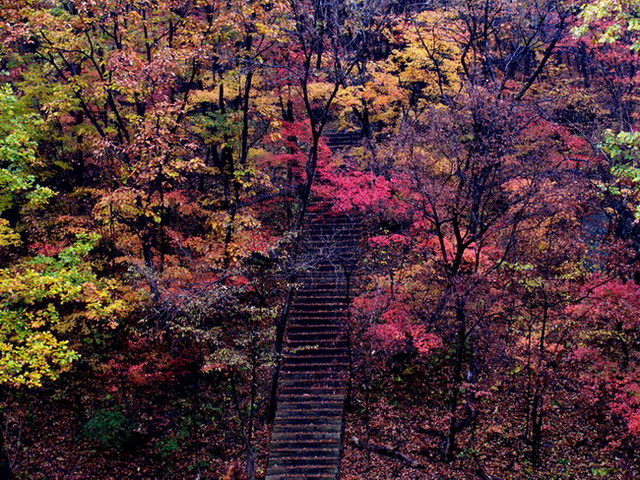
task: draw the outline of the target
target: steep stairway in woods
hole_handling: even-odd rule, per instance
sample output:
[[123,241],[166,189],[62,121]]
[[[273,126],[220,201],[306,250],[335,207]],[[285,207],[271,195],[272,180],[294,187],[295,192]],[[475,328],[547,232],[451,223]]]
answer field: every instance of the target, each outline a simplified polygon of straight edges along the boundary
[[326,138],[327,145],[334,151],[353,147],[357,145],[361,142],[363,137],[362,132],[357,130],[345,131],[332,131],[327,132],[325,136]]
[[360,232],[359,222],[345,215],[333,215],[321,207],[309,213],[309,222],[302,241],[302,260],[310,266],[298,280],[299,286],[294,295],[285,332],[286,343],[279,380],[276,416],[273,427],[266,480],[334,480],[338,478],[342,439],[344,405],[347,396],[349,368],[349,346],[347,330],[348,292],[356,262]]

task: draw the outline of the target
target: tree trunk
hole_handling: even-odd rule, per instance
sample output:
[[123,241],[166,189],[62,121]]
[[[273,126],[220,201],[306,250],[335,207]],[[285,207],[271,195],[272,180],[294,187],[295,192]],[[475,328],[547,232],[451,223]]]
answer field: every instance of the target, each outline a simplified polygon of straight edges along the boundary
[[538,468],[540,461],[540,448],[542,441],[543,411],[543,397],[540,386],[538,384],[534,395],[531,414],[531,429],[532,433],[531,440],[531,451],[530,460],[533,467]]
[[267,420],[270,424],[274,421],[277,407],[277,393],[279,376],[282,362],[280,357],[281,355],[284,343],[284,335],[288,316],[292,301],[295,288],[293,286],[289,286],[286,297],[284,307],[278,319],[276,327],[276,332],[275,351],[277,358],[276,368],[274,370],[271,383],[271,387],[268,411],[267,414]]
[[[5,445],[4,430],[3,428],[0,428],[0,480],[12,480],[12,473],[10,461],[7,450]],[[0,415],[0,421],[4,422],[4,415]]]
[[444,451],[444,456],[445,460],[449,461],[453,460],[455,456],[457,427],[457,411],[459,403],[460,390],[460,386],[462,382],[462,368],[464,359],[466,335],[466,317],[464,301],[460,299],[456,303],[456,318],[458,325],[458,329],[455,362],[453,368],[453,373],[452,377],[453,384],[450,391],[449,406],[449,424]]
[[5,428],[6,422],[4,410],[4,403],[5,397],[4,392],[0,392],[0,480],[10,480],[13,478],[10,459],[6,443],[5,432]]

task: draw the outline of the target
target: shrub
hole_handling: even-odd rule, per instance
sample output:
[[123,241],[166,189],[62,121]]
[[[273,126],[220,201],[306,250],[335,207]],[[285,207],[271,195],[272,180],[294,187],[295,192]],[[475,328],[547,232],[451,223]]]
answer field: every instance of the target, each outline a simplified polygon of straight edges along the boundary
[[102,409],[95,411],[92,417],[84,424],[83,429],[82,436],[89,441],[99,444],[107,448],[114,448],[121,449],[131,436],[131,423],[119,408],[115,409]]

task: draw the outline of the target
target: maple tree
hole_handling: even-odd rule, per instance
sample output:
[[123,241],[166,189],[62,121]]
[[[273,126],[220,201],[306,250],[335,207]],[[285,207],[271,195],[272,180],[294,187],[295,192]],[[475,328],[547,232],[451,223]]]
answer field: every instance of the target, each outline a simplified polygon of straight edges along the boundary
[[[360,304],[372,334],[398,354],[393,339],[412,338],[393,318],[411,319],[416,313],[436,337],[458,346],[449,354],[454,360],[449,380],[447,424],[438,433],[445,458],[455,458],[457,436],[482,420],[478,399],[492,398],[490,374],[478,370],[480,365],[491,361],[492,369],[498,368],[490,352],[522,359],[522,367],[507,367],[523,373],[524,440],[529,446],[528,461],[537,468],[541,462],[541,447],[551,412],[547,403],[557,401],[560,394],[557,362],[567,351],[557,338],[578,344],[580,335],[567,329],[564,308],[589,298],[593,291],[582,290],[583,297],[571,292],[593,275],[581,265],[592,252],[582,230],[585,222],[593,224],[595,219],[585,220],[577,197],[570,192],[575,188],[582,188],[582,202],[595,201],[602,190],[600,182],[591,183],[577,171],[591,175],[599,170],[599,161],[580,124],[556,122],[548,114],[501,104],[502,97],[524,100],[528,95],[539,99],[546,91],[537,83],[549,68],[549,62],[567,34],[569,10],[544,16],[541,23],[530,25],[529,45],[505,54],[508,50],[490,51],[510,6],[493,5],[491,10],[481,9],[486,6],[469,2],[457,13],[463,21],[457,38],[454,26],[448,29],[461,46],[452,52],[468,81],[450,92],[438,109],[420,106],[421,97],[412,92],[406,104],[421,107],[405,114],[407,119],[386,157],[395,161],[369,167],[379,175],[376,180],[361,184],[361,172],[329,178],[336,188],[325,195],[339,199],[339,209],[363,209],[384,225],[396,225],[393,234],[370,241],[414,253],[395,254],[392,266],[377,252],[375,273]],[[617,178],[624,167],[623,183],[633,181],[633,168],[620,166],[620,159],[632,157],[634,134],[621,134],[618,148],[609,138],[603,147],[618,157]],[[499,342],[493,346],[500,327],[520,332],[521,339],[513,339],[513,349]],[[541,54],[538,65],[527,64],[527,48],[537,48]],[[440,17],[430,12],[425,29],[438,28],[438,24]],[[634,407],[615,404],[618,410],[631,419]],[[563,70],[556,68],[552,75],[563,77]],[[549,238],[563,249],[550,248]],[[385,190],[376,187],[384,183],[393,186]],[[380,211],[376,198],[387,208]],[[465,113],[453,115],[454,108]],[[447,85],[436,81],[430,86]]]

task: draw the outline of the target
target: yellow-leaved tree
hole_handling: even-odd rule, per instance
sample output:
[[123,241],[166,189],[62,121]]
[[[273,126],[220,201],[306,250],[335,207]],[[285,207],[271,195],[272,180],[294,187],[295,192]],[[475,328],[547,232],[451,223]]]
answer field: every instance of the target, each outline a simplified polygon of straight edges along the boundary
[[[43,386],[45,382],[57,379],[79,356],[73,345],[97,329],[114,327],[126,309],[125,302],[116,299],[116,285],[113,281],[99,279],[87,257],[99,238],[96,234],[79,234],[75,243],[53,256],[39,255],[29,257],[25,255],[21,237],[22,220],[41,208],[55,194],[52,190],[38,184],[35,172],[38,166],[36,145],[34,134],[40,121],[37,115],[26,108],[10,89],[4,87],[0,92],[0,248],[2,260],[0,271],[0,382],[1,394],[12,388],[35,388]],[[9,457],[4,446],[4,439],[0,435],[0,474],[6,479],[10,470]]]

